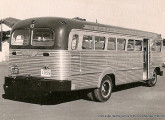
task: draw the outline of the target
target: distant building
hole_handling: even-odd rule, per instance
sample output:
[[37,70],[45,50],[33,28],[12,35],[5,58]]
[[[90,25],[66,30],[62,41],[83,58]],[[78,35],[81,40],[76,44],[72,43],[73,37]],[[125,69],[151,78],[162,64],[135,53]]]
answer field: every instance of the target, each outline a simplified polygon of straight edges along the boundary
[[20,21],[20,20],[15,18],[9,17],[8,18],[2,19],[0,24],[4,24],[11,28],[14,24]]
[[2,31],[2,37],[1,36],[1,31],[0,34],[0,40],[2,38],[2,42],[9,39],[10,35],[10,31]]
[[[19,22],[20,20],[15,18],[9,17],[8,18],[2,19],[0,21],[0,26],[1,24],[0,31],[0,52],[2,49],[2,43],[1,42],[8,40],[10,36],[10,31],[12,27],[15,23]],[[2,25],[4,25],[8,26],[9,29],[7,31],[3,31],[3,29]]]
[[[15,23],[19,22],[20,20],[15,18],[9,17],[8,18],[2,19],[0,21],[0,62],[4,61],[8,61],[9,55],[9,45],[8,41],[10,37],[10,31],[12,27]],[[5,30],[4,32],[3,27],[4,27],[7,26],[8,27],[7,31]],[[4,24],[5,26],[3,26]]]

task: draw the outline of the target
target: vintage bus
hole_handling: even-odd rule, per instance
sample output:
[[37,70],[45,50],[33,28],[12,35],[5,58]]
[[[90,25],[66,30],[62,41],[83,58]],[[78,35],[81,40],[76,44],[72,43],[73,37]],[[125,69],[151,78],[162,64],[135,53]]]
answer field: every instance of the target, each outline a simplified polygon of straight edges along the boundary
[[73,19],[53,17],[41,17],[39,18],[34,18],[23,20],[14,25],[11,32],[9,63],[9,75],[5,77],[4,89],[6,97],[24,92],[23,96],[32,91],[31,93],[43,94],[55,91],[70,91],[90,89],[88,96],[100,102],[105,102],[110,98],[113,87],[123,84],[140,81],[146,82],[148,86],[154,86],[157,81],[157,75],[163,76],[162,65],[162,56],[161,51],[162,43],[162,39],[160,34],[131,29],[100,24],[98,23],[88,22],[84,19],[77,18]]

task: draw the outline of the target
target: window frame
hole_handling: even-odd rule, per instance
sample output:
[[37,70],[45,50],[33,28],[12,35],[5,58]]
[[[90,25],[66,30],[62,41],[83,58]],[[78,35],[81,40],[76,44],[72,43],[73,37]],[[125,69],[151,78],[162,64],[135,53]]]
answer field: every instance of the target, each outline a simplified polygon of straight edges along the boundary
[[[30,31],[29,40],[29,44],[27,46],[13,45],[11,43],[11,36],[10,39],[10,48],[13,49],[59,49],[58,46],[55,45],[56,34],[54,30],[54,29],[48,27],[42,28],[44,27],[37,27],[32,29],[28,28],[17,28],[12,30],[11,33],[11,34],[16,30],[24,29],[28,29]],[[51,29],[53,31],[54,45],[50,46],[33,46],[31,45],[32,31],[34,29]]]
[[[126,41],[128,41],[126,47],[127,45],[127,51],[135,51],[135,39],[129,39]],[[128,45],[129,41],[133,41],[133,50],[128,50]]]
[[[117,38],[113,36],[111,36],[107,38],[107,50],[110,51],[116,51],[117,49]],[[113,49],[108,49],[109,38],[112,38],[116,40],[114,40],[115,42],[115,46],[114,44],[115,49],[111,50]]]
[[[53,47],[55,44],[55,33],[53,29],[49,28],[33,28],[30,33],[31,33],[30,36],[31,36],[30,41],[30,45],[33,47]],[[53,34],[52,37],[54,37],[50,40],[53,40],[53,44],[50,46],[39,46],[35,45],[35,46],[31,43],[33,43],[34,31],[35,30],[37,29],[41,29],[45,30],[48,29],[46,30],[51,30]]]
[[[16,30],[12,31],[10,40],[10,44],[11,46],[20,47],[25,47],[30,45],[31,34],[31,30],[28,28],[20,28],[18,29],[14,29]],[[17,31],[18,30],[28,30],[29,34],[28,39],[29,41],[27,45],[13,45],[12,42],[13,35],[15,31]]]
[[[80,39],[79,41],[80,38],[78,34],[74,34],[72,35],[71,46],[72,51],[73,50],[77,50],[79,45],[79,43]],[[77,35],[78,37],[78,39],[76,39],[76,45],[75,49],[72,48],[73,38],[74,35]]]
[[[107,50],[107,38],[108,34],[106,33],[104,33],[96,31],[78,31],[75,30],[71,31],[70,35],[71,37],[71,34],[75,34],[76,33],[81,37],[80,40],[79,46],[79,50],[81,50],[86,51],[84,50],[89,51],[87,50],[92,51],[90,50],[102,51]],[[94,48],[92,49],[82,49],[83,36],[86,36],[84,35],[88,36],[92,36],[93,46]],[[95,49],[95,40],[95,36],[104,37],[105,39],[105,44],[104,42],[105,45],[103,50],[99,50]],[[70,49],[70,44],[68,49],[69,51]],[[70,40],[71,38],[69,36],[69,38]]]
[[[94,50],[95,50],[95,38],[94,40],[95,36],[90,34],[91,35],[87,34],[82,34],[81,46],[81,50],[91,50],[89,51]],[[83,49],[82,46],[83,48],[82,44],[83,46],[84,36],[90,36],[92,39],[91,47],[93,48],[89,49]]]
[[[162,51],[162,41],[160,40],[155,40],[154,44],[156,44],[156,42],[160,42],[161,43],[160,47],[160,51],[155,50],[155,51],[152,50],[151,42],[150,45],[150,51],[153,52],[154,52],[158,53]],[[154,40],[153,39],[153,41],[154,41]]]
[[[135,44],[134,48],[134,51],[139,52],[143,51],[143,40],[135,39],[134,46]],[[136,45],[136,41],[140,41],[141,43],[141,50],[137,50],[135,49]]]
[[[127,51],[128,38],[129,39],[135,40],[134,41],[134,51],[137,52],[142,52],[143,50],[143,38],[141,37],[131,36],[127,36],[115,34],[107,33],[99,31],[92,31],[86,30],[76,29],[72,29],[69,35],[68,50],[71,50],[71,36],[74,34],[78,34],[79,36],[79,43],[78,47],[79,46],[77,50],[81,50],[79,51],[83,50],[83,51],[87,50],[92,51],[90,50],[103,51],[103,50],[99,50],[95,49],[95,47],[94,45],[94,49],[82,49],[83,36],[85,35],[89,36],[93,36],[92,39],[93,37],[92,41],[93,40],[95,36],[105,37],[105,46],[104,50],[106,51],[118,51],[122,52],[123,51]],[[108,39],[111,38],[115,38],[116,43],[115,44],[115,50],[110,50],[106,49],[108,48]],[[142,49],[140,51],[136,51],[135,48],[135,43],[136,39],[137,41],[141,41],[142,43],[142,47],[141,45]],[[118,48],[118,43],[117,43],[119,39],[123,39],[125,43],[123,44],[124,49],[120,50]]]
[[[122,37],[117,37],[116,40],[116,51],[126,51],[127,39]],[[118,48],[118,39],[122,39],[125,40],[124,49],[120,50]]]
[[[106,50],[106,37],[101,35],[94,35],[94,50],[98,50],[96,51],[101,50]],[[103,47],[105,48],[101,49],[96,49],[96,37],[104,38],[104,46]]]

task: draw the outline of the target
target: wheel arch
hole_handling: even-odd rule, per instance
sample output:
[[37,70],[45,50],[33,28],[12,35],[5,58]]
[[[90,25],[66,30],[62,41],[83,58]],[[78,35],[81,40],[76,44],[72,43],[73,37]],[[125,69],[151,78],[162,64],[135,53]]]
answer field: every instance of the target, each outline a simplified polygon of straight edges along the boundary
[[107,68],[100,74],[98,84],[97,88],[98,87],[99,88],[102,80],[105,75],[109,75],[107,76],[111,77],[113,86],[115,86],[115,71],[111,68]]

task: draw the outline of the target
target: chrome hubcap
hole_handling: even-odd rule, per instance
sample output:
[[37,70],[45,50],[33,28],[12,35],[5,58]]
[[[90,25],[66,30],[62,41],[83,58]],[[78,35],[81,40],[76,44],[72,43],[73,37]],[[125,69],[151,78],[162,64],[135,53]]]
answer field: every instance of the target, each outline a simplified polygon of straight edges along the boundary
[[110,81],[109,80],[105,80],[107,81],[104,81],[101,88],[102,95],[105,99],[106,98],[110,95],[111,89]]

